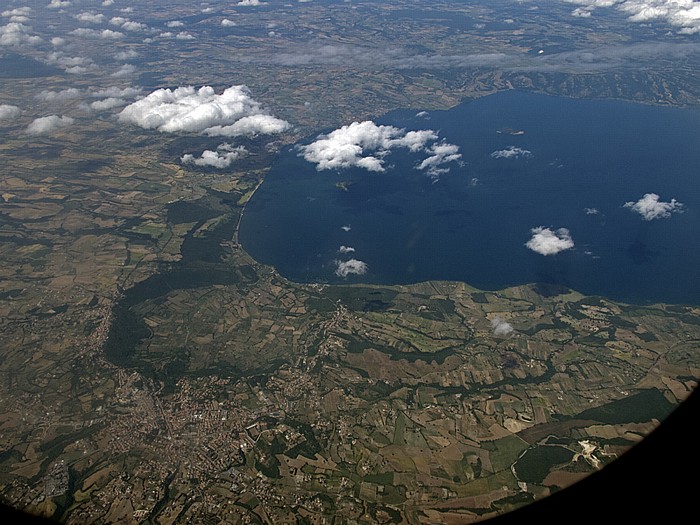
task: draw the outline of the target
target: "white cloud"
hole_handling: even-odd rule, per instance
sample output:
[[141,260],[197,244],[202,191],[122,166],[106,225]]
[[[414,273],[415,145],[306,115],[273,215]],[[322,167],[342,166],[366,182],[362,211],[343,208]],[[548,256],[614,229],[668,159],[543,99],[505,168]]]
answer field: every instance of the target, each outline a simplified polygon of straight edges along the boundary
[[49,4],[48,3],[47,8],[61,8],[68,7],[71,5],[71,1],[67,0],[51,0]]
[[458,153],[459,149],[457,145],[444,143],[433,144],[428,150],[432,155],[424,159],[416,168],[422,170],[427,169],[427,173],[432,177],[436,177],[449,171],[449,168],[440,167],[447,163],[460,160],[462,155]]
[[80,98],[82,94],[81,90],[76,88],[69,88],[64,90],[58,91],[43,90],[34,96],[38,100],[48,102],[59,101],[63,101],[75,99]]
[[121,28],[128,31],[144,31],[148,29],[147,25],[139,22],[128,20],[121,25]]
[[584,211],[586,215],[595,215],[599,214],[599,210],[596,208],[584,208]]
[[132,75],[136,71],[136,67],[130,64],[123,64],[118,70],[111,74],[112,77],[119,78],[126,77]]
[[141,94],[141,88],[130,87],[124,88],[112,87],[107,88],[94,90],[89,93],[90,96],[97,98],[106,98],[110,97],[115,98],[133,98]]
[[0,14],[4,17],[9,17],[9,22],[21,23],[22,24],[29,22],[30,18],[29,17],[32,11],[32,7],[22,7],[4,11]]
[[32,11],[32,7],[20,7],[14,9],[2,11],[2,13],[0,13],[3,17],[26,16],[30,15]]
[[237,25],[235,21],[228,19],[224,19],[221,21],[221,25],[224,27],[230,27],[235,26]]
[[77,36],[85,37],[90,38],[99,38],[109,40],[113,40],[120,39],[125,37],[124,33],[107,29],[101,31],[87,28],[78,28],[69,32],[71,34]]
[[364,275],[368,270],[368,265],[364,262],[353,258],[347,261],[341,261],[337,260],[335,261],[336,267],[335,274],[341,277],[345,278],[352,274],[357,275]]
[[118,52],[114,56],[116,60],[127,60],[138,57],[138,52],[132,49],[128,49],[128,50]]
[[127,101],[121,98],[113,97],[108,97],[108,98],[95,101],[91,103],[89,107],[96,111],[106,111],[118,107],[126,105]]
[[235,136],[279,133],[289,128],[287,122],[270,115],[262,109],[259,103],[252,98],[247,87],[240,85],[228,88],[221,95],[217,95],[212,87],[204,86],[197,90],[193,87],[180,87],[174,90],[160,89],[126,107],[119,115],[119,121],[135,124],[147,129],[156,129],[162,132],[187,132],[202,133],[215,136]]
[[417,115],[414,115],[418,118],[427,118],[429,117],[429,113],[426,111],[421,111],[415,114]]
[[696,0],[565,0],[566,2],[582,6],[573,11],[572,15],[580,17],[588,17],[597,8],[613,7],[619,11],[628,15],[628,21],[639,23],[661,20],[677,28],[680,34],[695,34],[700,33],[700,3]]
[[20,116],[21,112],[20,108],[14,105],[0,104],[0,120],[12,120],[17,118]]
[[103,6],[109,6],[113,5],[114,1],[115,0],[103,0],[102,5]]
[[351,253],[355,252],[355,248],[343,245],[339,247],[338,252],[338,253],[345,254]]
[[195,37],[189,33],[184,31],[180,31],[182,32],[177,33],[175,37],[176,39],[181,40],[193,40]]
[[491,153],[491,157],[499,159],[507,159],[528,158],[532,157],[531,151],[514,146],[510,146],[507,148],[502,150],[498,150]]
[[85,66],[92,65],[92,61],[90,58],[77,56],[75,57],[66,56],[65,54],[59,51],[50,53],[47,57],[47,62],[51,64],[55,64],[66,67],[79,66]]
[[72,118],[65,116],[50,115],[50,116],[38,118],[31,122],[25,131],[30,135],[40,135],[47,134],[59,129],[64,128],[70,125],[75,121]]
[[526,247],[539,254],[547,256],[556,254],[574,247],[574,243],[571,237],[569,230],[565,228],[560,228],[556,231],[543,227],[538,227],[531,230],[532,238],[526,243]]
[[143,31],[148,29],[147,25],[139,22],[133,21],[125,17],[117,16],[110,19],[110,24],[121,28],[128,31]]
[[40,43],[42,39],[35,35],[29,34],[32,28],[21,23],[17,22],[11,22],[4,26],[0,26],[0,46],[17,46],[25,44],[30,45],[34,45]]
[[427,145],[438,139],[437,133],[431,130],[406,131],[392,126],[378,125],[371,121],[363,121],[344,126],[326,135],[321,135],[312,143],[299,147],[300,154],[304,159],[317,165],[317,170],[339,169],[358,167],[377,172],[385,172],[384,159],[394,147],[404,147],[413,152],[426,151],[431,155],[418,164],[417,169],[436,169],[439,164],[460,158],[457,146],[444,143]]
[[343,231],[348,232],[352,229],[350,225],[343,225],[341,228]]
[[225,143],[218,146],[216,151],[206,150],[202,153],[200,157],[195,157],[191,154],[187,154],[180,158],[183,164],[193,164],[197,166],[203,166],[221,169],[229,167],[234,161],[244,156],[248,153],[244,146],[233,147],[229,144]]
[[669,218],[673,212],[681,212],[683,208],[682,204],[673,199],[669,202],[664,202],[659,200],[659,195],[654,193],[648,193],[636,202],[632,201],[624,203],[624,207],[636,212],[640,214],[644,220],[649,221],[656,219]]
[[50,41],[52,45],[56,47],[61,46],[65,44],[65,39],[64,39],[60,37],[52,37]]
[[174,28],[183,27],[185,24],[181,21],[177,20],[174,20],[166,22],[166,27],[170,28]]
[[491,325],[494,331],[494,335],[499,336],[504,336],[509,334],[513,332],[513,328],[511,324],[507,322],[500,317],[496,315],[491,321]]
[[241,0],[235,5],[240,6],[255,6],[264,5],[263,3],[258,0]]
[[78,20],[82,22],[90,23],[99,24],[103,23],[106,19],[105,15],[99,13],[83,12],[73,16]]

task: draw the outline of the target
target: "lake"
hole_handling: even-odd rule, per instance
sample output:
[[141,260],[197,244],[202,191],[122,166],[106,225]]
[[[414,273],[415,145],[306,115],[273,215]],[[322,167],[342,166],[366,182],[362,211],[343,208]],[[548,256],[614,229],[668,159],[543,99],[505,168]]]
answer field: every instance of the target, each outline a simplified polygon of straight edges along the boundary
[[[238,235],[244,247],[257,261],[275,266],[284,277],[302,282],[402,284],[430,280],[459,280],[488,291],[533,282],[556,283],[587,293],[635,303],[663,302],[700,304],[700,110],[660,107],[610,100],[572,99],[510,91],[467,102],[446,111],[397,110],[375,121],[408,130],[433,129],[447,142],[459,146],[463,162],[447,164],[451,171],[434,180],[414,167],[426,155],[395,148],[385,156],[386,171],[379,173],[357,168],[317,171],[316,165],[301,158],[297,146],[285,149],[247,206]],[[540,255],[526,246],[536,228],[568,231],[573,247],[552,255]],[[352,259],[366,263],[365,274],[337,275],[338,263]],[[660,206],[669,216],[646,220],[640,212],[651,213]],[[302,143],[306,144],[316,139],[316,133]]]

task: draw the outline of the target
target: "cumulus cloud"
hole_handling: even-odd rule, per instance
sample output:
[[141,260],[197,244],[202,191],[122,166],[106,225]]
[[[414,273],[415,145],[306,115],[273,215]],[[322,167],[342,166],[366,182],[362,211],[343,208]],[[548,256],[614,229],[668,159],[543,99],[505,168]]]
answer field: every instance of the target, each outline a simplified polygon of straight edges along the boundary
[[317,165],[317,170],[339,169],[358,167],[377,172],[385,172],[384,159],[394,147],[408,148],[411,152],[427,151],[431,155],[418,164],[417,169],[436,169],[440,164],[460,157],[456,146],[444,143],[427,145],[438,139],[437,133],[431,130],[408,131],[388,125],[378,125],[371,121],[363,121],[344,126],[326,135],[321,135],[312,143],[299,147],[300,154],[304,159]]
[[7,46],[35,45],[41,42],[42,40],[39,36],[33,35],[31,33],[32,28],[19,22],[11,22],[4,26],[0,26],[0,46]]
[[2,11],[1,15],[4,17],[22,16],[26,16],[30,15],[32,11],[32,7],[20,7],[9,10]]
[[429,117],[429,113],[426,111],[421,111],[415,114],[417,115],[414,115],[418,118],[425,118]]
[[428,175],[434,178],[441,174],[449,172],[449,168],[442,167],[444,164],[461,159],[462,155],[458,153],[459,149],[456,145],[442,142],[434,144],[427,151],[432,154],[423,160],[416,168],[420,170],[427,170]]
[[343,245],[339,247],[338,252],[338,253],[345,254],[351,253],[355,252],[355,248]]
[[141,88],[135,87],[128,87],[124,88],[114,87],[109,87],[107,88],[99,89],[93,88],[89,93],[90,96],[97,98],[106,98],[110,97],[117,98],[133,98],[141,94]]
[[115,54],[114,56],[116,60],[126,60],[130,59],[135,58],[138,56],[138,52],[132,49],[128,49],[130,50],[121,51]]
[[187,132],[202,133],[214,136],[235,136],[280,133],[289,128],[289,123],[268,114],[251,96],[247,87],[241,85],[228,88],[221,95],[217,95],[212,87],[204,86],[196,90],[193,86],[157,90],[140,100],[126,107],[119,115],[119,121],[135,124],[147,129],[156,129],[162,132]]
[[125,30],[130,31],[143,31],[149,28],[144,24],[139,22],[133,21],[124,17],[118,16],[110,18],[110,24],[117,26]]
[[368,265],[364,262],[353,258],[347,261],[334,260],[336,267],[335,274],[340,277],[347,278],[350,274],[359,275],[364,275],[368,270]]
[[117,78],[121,78],[126,77],[132,75],[136,70],[136,66],[129,64],[123,64],[118,70],[111,74],[111,76]]
[[574,243],[571,237],[569,230],[565,228],[560,228],[555,231],[541,226],[536,228],[531,229],[532,237],[525,245],[528,248],[535,252],[545,256],[554,255],[562,251],[570,249],[574,247]]
[[48,134],[59,129],[61,129],[73,124],[74,119],[66,116],[50,115],[50,116],[38,118],[31,122],[25,131],[30,135],[39,135]]
[[109,6],[113,5],[114,1],[115,0],[103,0],[102,5],[103,6]]
[[202,153],[200,157],[195,157],[191,154],[187,154],[180,158],[183,164],[193,164],[197,166],[212,167],[220,169],[227,168],[236,160],[246,155],[249,152],[242,146],[232,147],[229,143],[225,143],[218,146],[216,151],[206,150]]
[[599,210],[596,208],[584,208],[584,211],[586,215],[595,215],[599,214]]
[[0,14],[4,17],[9,17],[9,22],[24,23],[30,22],[29,16],[32,11],[32,7],[22,7],[4,11]]
[[174,28],[183,27],[185,24],[181,21],[177,20],[174,20],[166,22],[166,27],[170,28]]
[[504,336],[509,334],[513,332],[513,328],[511,324],[507,322],[500,317],[496,315],[491,321],[491,325],[493,330],[494,335],[499,336]]
[[99,24],[103,23],[106,19],[105,15],[98,13],[87,12],[83,12],[76,15],[74,15],[77,20],[83,22],[90,23]]
[[120,39],[125,37],[124,33],[118,31],[114,31],[110,29],[98,30],[87,28],[78,28],[69,32],[71,34],[77,36],[89,38],[99,38],[107,40],[115,40]]
[[75,99],[80,98],[82,94],[81,90],[76,88],[69,88],[63,90],[57,91],[43,90],[36,95],[35,96],[36,99],[44,102],[63,101]]
[[92,102],[89,106],[92,109],[96,111],[105,111],[126,105],[127,101],[121,98],[115,97],[109,97],[104,99],[103,99]]
[[613,7],[619,11],[628,15],[628,21],[640,23],[661,20],[677,28],[680,34],[695,34],[700,33],[700,4],[695,0],[564,0],[569,3],[581,6],[572,12],[573,16],[587,17],[597,8]]
[[221,21],[221,25],[224,27],[230,27],[235,26],[237,25],[235,21],[228,19],[224,19]]
[[20,108],[14,105],[0,104],[0,120],[11,120],[15,119],[19,117],[21,112]]
[[181,40],[193,40],[195,37],[189,33],[184,31],[180,31],[182,32],[178,32],[175,36],[176,39]]
[[492,152],[490,156],[493,158],[502,159],[507,159],[528,158],[532,157],[531,151],[514,146],[510,146],[505,149]]
[[350,225],[343,225],[341,228],[343,231],[348,232],[352,229]]
[[240,6],[255,6],[264,5],[263,3],[258,0],[241,0],[235,5]]
[[68,7],[71,5],[71,1],[67,0],[51,0],[49,4],[48,3],[47,8],[63,8]]
[[672,213],[682,211],[684,205],[673,199],[669,202],[660,201],[660,195],[653,193],[648,193],[636,202],[632,201],[624,203],[624,207],[638,213],[647,221],[664,218],[669,218]]

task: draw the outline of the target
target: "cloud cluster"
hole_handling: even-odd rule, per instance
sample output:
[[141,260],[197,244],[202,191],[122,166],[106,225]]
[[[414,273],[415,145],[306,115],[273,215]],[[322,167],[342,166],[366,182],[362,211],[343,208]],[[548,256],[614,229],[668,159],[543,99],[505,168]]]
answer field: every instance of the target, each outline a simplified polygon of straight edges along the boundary
[[73,16],[79,21],[87,23],[99,24],[104,23],[106,19],[105,15],[100,13],[87,12],[83,12]]
[[73,124],[74,119],[66,116],[50,115],[50,116],[38,118],[31,122],[27,128],[26,133],[34,136],[48,134],[59,129],[61,129]]
[[240,6],[255,6],[264,5],[263,3],[258,0],[241,0],[235,5]]
[[241,85],[228,88],[221,95],[217,95],[212,87],[206,86],[196,89],[190,86],[174,89],[159,89],[123,109],[119,115],[119,121],[134,124],[146,129],[154,129],[167,133],[184,132],[202,133],[212,136],[251,136],[259,134],[271,134],[283,132],[290,127],[289,123],[273,116],[264,111],[259,103],[252,98],[247,87]]
[[246,155],[249,152],[242,146],[232,147],[229,143],[225,143],[218,146],[215,151],[209,150],[205,150],[200,157],[195,157],[191,154],[183,155],[180,160],[184,164],[191,164],[202,167],[211,167],[221,169],[229,167],[234,161]]
[[355,252],[355,248],[347,246],[341,245],[338,250],[338,253],[344,254],[353,253]]
[[418,164],[417,169],[429,169],[434,173],[447,168],[438,168],[443,164],[460,158],[457,146],[445,143],[428,144],[438,139],[437,132],[429,130],[408,131],[388,125],[378,125],[371,121],[350,123],[325,135],[321,135],[312,143],[299,147],[300,154],[304,159],[317,165],[317,171],[358,167],[375,172],[385,172],[384,159],[394,147],[406,148],[413,152],[427,152],[431,155]]
[[590,17],[593,10],[603,7],[614,7],[618,10],[628,15],[628,19],[632,22],[647,22],[661,20],[677,28],[681,34],[695,34],[700,33],[700,4],[695,0],[564,0],[569,3],[581,6],[571,13],[576,17]]
[[364,262],[353,258],[347,261],[334,260],[336,267],[335,274],[340,277],[347,278],[350,274],[359,275],[364,275],[368,270],[368,265]]
[[0,104],[0,120],[11,120],[15,119],[19,117],[21,112],[20,108],[14,105]]
[[69,88],[57,91],[43,90],[34,96],[39,101],[52,103],[80,99],[87,97],[101,99],[90,103],[80,103],[83,109],[91,109],[97,111],[104,111],[128,104],[128,99],[132,99],[140,94],[140,88],[130,87],[125,88],[113,87],[107,88],[92,88],[89,90],[83,90],[75,88]]
[[499,336],[504,336],[509,334],[513,332],[513,328],[511,324],[507,322],[500,317],[496,315],[491,321],[491,325],[493,330],[494,335]]
[[116,40],[121,39],[125,37],[124,33],[118,31],[114,31],[110,29],[97,30],[88,28],[78,28],[71,31],[70,30],[70,34],[81,37],[92,38],[99,38],[107,40]]
[[431,155],[421,161],[417,167],[420,170],[427,170],[428,175],[434,178],[444,173],[449,172],[449,168],[440,167],[447,163],[461,160],[462,154],[458,153],[459,149],[456,145],[442,142],[431,145],[427,150]]
[[45,7],[55,9],[68,7],[71,5],[71,1],[67,0],[50,0],[50,3]]
[[6,10],[0,13],[3,17],[9,18],[9,22],[21,23],[25,23],[29,21],[29,16],[32,11],[32,7],[22,7],[13,9],[9,10]]
[[560,228],[555,231],[541,226],[536,228],[531,229],[532,237],[525,245],[528,248],[535,252],[545,256],[554,255],[562,251],[570,249],[574,247],[574,243],[568,229],[564,228]]
[[38,36],[31,34],[31,27],[25,25],[19,22],[11,22],[4,26],[0,26],[0,46],[19,46],[24,44],[31,45],[35,45],[41,42],[43,40]]
[[489,155],[493,158],[502,159],[532,158],[532,154],[531,151],[514,146],[509,146],[508,148],[501,150],[494,151]]
[[110,24],[121,28],[127,31],[143,31],[148,29],[148,26],[142,23],[134,21],[124,17],[117,16],[110,19]]
[[681,212],[683,209],[683,204],[673,199],[669,202],[660,201],[660,195],[653,193],[648,193],[636,202],[632,201],[624,203],[624,207],[640,214],[644,220],[649,221],[657,219],[668,218],[675,212]]

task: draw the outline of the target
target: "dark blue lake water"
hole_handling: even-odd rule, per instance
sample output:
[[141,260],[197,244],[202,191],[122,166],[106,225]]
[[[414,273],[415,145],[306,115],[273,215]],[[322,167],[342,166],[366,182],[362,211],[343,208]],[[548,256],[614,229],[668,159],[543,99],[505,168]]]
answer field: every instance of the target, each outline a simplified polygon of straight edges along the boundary
[[[376,121],[380,124],[389,124],[409,130],[428,129],[438,130],[441,138],[460,147],[464,164],[456,164],[435,183],[414,165],[426,156],[395,148],[386,158],[387,171],[379,173],[358,169],[319,172],[292,147],[284,152],[248,205],[241,224],[240,239],[246,250],[260,262],[274,265],[284,277],[303,282],[358,282],[394,284],[433,280],[458,280],[488,290],[532,282],[558,283],[580,291],[637,303],[660,302],[700,303],[700,111],[647,106],[618,101],[577,100],[518,92],[504,92],[418,118],[416,110],[397,110]],[[545,257],[525,247],[536,227],[568,229],[575,247]],[[623,204],[640,200],[647,193],[657,194],[662,202],[678,201],[684,205],[665,218],[649,220]],[[364,275],[337,276],[338,262],[353,258],[368,265]],[[530,157],[494,158],[491,153],[513,147],[531,152]],[[353,253],[338,253],[340,246],[355,248]],[[336,186],[346,182],[347,192]]]

